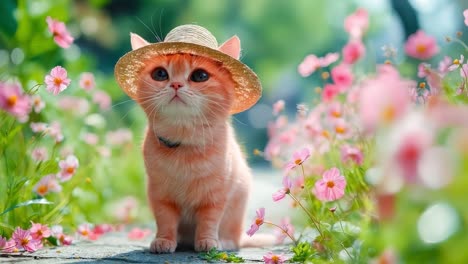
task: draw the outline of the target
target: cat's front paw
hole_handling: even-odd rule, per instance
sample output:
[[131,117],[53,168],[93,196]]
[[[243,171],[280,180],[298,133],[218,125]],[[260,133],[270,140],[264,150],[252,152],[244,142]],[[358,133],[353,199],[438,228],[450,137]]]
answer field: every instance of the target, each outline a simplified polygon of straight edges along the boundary
[[220,250],[222,249],[221,245],[218,240],[214,239],[202,239],[195,242],[195,250],[199,252],[202,251],[208,251],[213,248]]
[[162,238],[155,238],[151,243],[150,248],[150,252],[153,253],[173,253],[175,250],[177,245],[176,241],[174,241]]

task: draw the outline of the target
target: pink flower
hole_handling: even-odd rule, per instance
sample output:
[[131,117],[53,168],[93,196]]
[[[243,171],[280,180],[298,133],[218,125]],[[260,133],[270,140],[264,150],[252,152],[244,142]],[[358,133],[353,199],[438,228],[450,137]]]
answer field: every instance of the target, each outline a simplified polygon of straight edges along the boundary
[[334,102],[330,104],[327,110],[329,119],[330,118],[341,118],[343,115],[343,105],[339,102]]
[[258,231],[260,226],[264,223],[265,209],[266,208],[260,208],[256,210],[256,212],[257,216],[250,228],[246,233],[248,234],[246,235],[252,236]]
[[374,78],[368,79],[362,83],[359,101],[359,107],[360,117],[365,129],[368,131],[372,131],[376,128],[378,124],[389,124],[402,117],[409,107],[411,100],[409,92],[411,87],[416,87],[416,83],[401,78],[397,70],[392,65],[382,65],[378,67],[378,75]]
[[84,142],[85,142],[90,145],[96,145],[98,143],[99,139],[98,135],[93,133],[85,133],[82,138]]
[[75,155],[68,155],[66,159],[59,162],[59,166],[61,170],[57,175],[60,179],[62,182],[70,180],[72,176],[76,173],[76,169],[78,168],[79,164],[79,162]]
[[445,76],[449,71],[449,67],[451,66],[453,62],[452,58],[448,56],[444,56],[444,58],[440,61],[438,66],[438,70],[441,75],[441,76]]
[[7,240],[1,236],[0,237],[0,252],[4,251],[5,252],[10,252],[16,245],[15,241],[11,240]]
[[145,238],[153,232],[149,229],[146,229],[134,228],[128,233],[128,238],[132,240],[141,240]]
[[75,115],[80,116],[85,115],[89,110],[89,103],[87,99],[75,96],[63,96],[59,99],[58,103],[58,107],[63,110],[68,111],[69,111]]
[[101,235],[112,231],[115,229],[109,224],[97,224],[92,230],[92,232],[98,235]]
[[338,118],[340,119],[334,119],[332,120],[334,131],[335,129],[336,137],[339,139],[348,139],[352,137],[352,131],[350,127],[346,121],[342,118]]
[[27,95],[23,95],[23,90],[19,83],[6,83],[0,82],[0,108],[8,112],[14,116],[18,118],[22,118],[26,117],[29,113],[31,108],[30,104],[30,100]]
[[73,43],[74,39],[67,30],[67,29],[64,23],[59,21],[55,20],[48,16],[46,19],[48,26],[49,31],[53,34],[54,38],[54,40],[57,44],[58,45],[63,48],[67,48]]
[[33,95],[35,96],[31,97],[31,104],[33,108],[34,112],[39,113],[45,108],[45,103],[41,98],[39,95]]
[[99,105],[100,109],[103,110],[109,110],[111,105],[111,99],[109,95],[106,92],[102,91],[96,91],[93,95],[93,102]]
[[71,245],[72,243],[72,237],[68,236],[63,233],[63,229],[62,226],[58,225],[54,225],[56,226],[52,226],[51,231],[52,236],[53,236],[59,240],[62,245]]
[[32,122],[30,125],[31,129],[34,133],[45,132],[47,129],[47,125],[46,123],[42,123],[40,122],[36,123]]
[[60,66],[55,66],[51,71],[49,75],[46,75],[45,79],[46,87],[47,91],[52,93],[55,95],[57,95],[68,87],[71,81],[71,80],[67,78],[67,73],[66,69]]
[[432,138],[423,134],[409,132],[402,136],[395,152],[393,157],[396,164],[403,177],[407,182],[412,183],[416,182],[418,175],[418,164],[422,156],[426,149],[430,146],[432,142]]
[[331,77],[334,83],[339,87],[340,87],[340,92],[343,92],[347,90],[352,84],[354,76],[353,75],[350,66],[346,64],[340,64],[332,69],[331,72]]
[[46,132],[46,133],[54,139],[56,143],[63,141],[64,137],[61,130],[61,126],[59,122],[55,121],[51,123],[49,127],[47,127]]
[[98,238],[99,234],[94,233],[91,229],[91,228],[90,224],[86,223],[85,223],[78,226],[77,233],[83,237],[85,237],[91,240],[95,240]]
[[115,205],[114,215],[117,219],[118,220],[125,223],[129,223],[135,215],[136,214],[136,210],[138,207],[138,202],[136,198],[132,196],[128,196],[117,202],[116,207]]
[[323,173],[322,178],[316,182],[314,187],[313,192],[318,199],[322,201],[332,201],[340,199],[344,194],[344,190],[346,186],[346,181],[344,176],[340,175],[339,169],[335,168],[331,168]]
[[464,56],[461,54],[459,59],[454,59],[452,63],[448,68],[448,71],[453,71],[457,69],[463,64],[464,60]]
[[326,67],[330,65],[332,63],[338,60],[340,54],[336,53],[329,53],[325,55],[326,56],[320,58],[313,54],[306,56],[304,59],[298,67],[298,72],[299,72],[301,76],[306,77],[310,75],[318,69],[322,67]]
[[31,235],[33,239],[38,240],[42,240],[43,238],[47,238],[51,236],[51,230],[45,225],[38,223],[30,222],[32,223],[32,227],[29,230]]
[[418,71],[417,75],[419,78],[423,78],[427,77],[431,69],[431,65],[423,62],[418,65]]
[[273,104],[273,115],[277,115],[284,110],[285,106],[285,104],[284,100],[278,100],[277,102]]
[[283,188],[274,193],[273,193],[272,197],[275,202],[280,200],[284,198],[286,194],[288,194],[289,193],[292,186],[292,183],[289,177],[288,176],[284,176],[286,177],[283,177]]
[[366,51],[364,44],[359,40],[352,40],[346,44],[343,48],[342,50],[343,56],[343,60],[344,62],[349,64],[353,64],[357,61],[362,57],[363,57]]
[[63,189],[62,188],[58,182],[55,175],[51,174],[45,176],[35,185],[33,189],[38,195],[43,196],[44,196],[50,192],[59,192]]
[[288,163],[287,163],[285,168],[287,172],[288,171],[291,170],[297,166],[302,165],[302,163],[308,159],[310,157],[311,153],[309,148],[303,148],[302,150],[294,152],[293,154],[292,161],[291,161]]
[[409,36],[407,41],[404,47],[405,51],[408,55],[417,59],[426,60],[431,58],[439,52],[439,48],[435,39],[427,34],[422,30],[418,30],[417,32]]
[[467,63],[463,65],[462,66],[460,69],[460,76],[463,78],[468,78],[468,63]]
[[463,13],[465,20],[464,21],[465,25],[467,25],[468,27],[468,9],[465,9]]
[[279,229],[275,229],[276,242],[279,244],[283,243],[284,241],[288,236],[288,233],[292,238],[294,235],[294,227],[291,223],[289,218],[287,217],[283,219],[282,219],[280,224],[278,225],[284,230]]
[[362,165],[363,159],[363,155],[360,149],[358,148],[347,145],[343,145],[341,149],[341,159],[343,163],[347,163],[348,161],[352,161],[358,165]]
[[41,248],[42,248],[42,242],[39,240],[33,239],[29,230],[24,230],[18,227],[17,227],[12,236],[12,239],[15,241],[17,249],[21,250],[23,249],[29,252],[34,252]]
[[109,131],[106,135],[106,141],[108,144],[116,146],[125,144],[132,141],[132,136],[133,138],[132,132],[128,129],[121,128],[114,131]]
[[41,162],[47,160],[48,158],[47,148],[43,147],[37,147],[33,149],[31,155],[34,160],[38,162]]
[[333,101],[334,98],[338,95],[342,88],[335,84],[327,83],[324,87],[323,91],[322,92],[322,101],[324,102],[328,102]]
[[84,89],[84,90],[89,91],[95,88],[95,79],[93,74],[89,72],[85,72],[81,74],[79,82],[79,86]]
[[354,13],[350,15],[345,19],[344,24],[345,31],[349,33],[352,38],[361,38],[367,29],[369,25],[369,18],[367,10],[366,10],[362,8],[358,8]]
[[288,259],[283,255],[285,254],[275,254],[271,252],[270,252],[263,256],[264,263],[269,264],[280,264],[285,263]]

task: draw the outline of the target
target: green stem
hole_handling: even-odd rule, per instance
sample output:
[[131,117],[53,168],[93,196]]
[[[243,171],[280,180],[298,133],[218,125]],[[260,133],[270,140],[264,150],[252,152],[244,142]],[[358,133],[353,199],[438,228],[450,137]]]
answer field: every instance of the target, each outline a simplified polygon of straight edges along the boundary
[[319,223],[312,215],[302,204],[299,200],[290,193],[289,192],[289,196],[302,208],[312,221],[315,226],[321,237],[323,237],[323,234],[320,228],[319,227]]
[[297,240],[286,231],[288,230],[286,230],[280,226],[271,222],[263,221],[263,223],[268,224],[274,226],[278,228],[283,232],[292,240],[295,245],[296,247],[297,245]]

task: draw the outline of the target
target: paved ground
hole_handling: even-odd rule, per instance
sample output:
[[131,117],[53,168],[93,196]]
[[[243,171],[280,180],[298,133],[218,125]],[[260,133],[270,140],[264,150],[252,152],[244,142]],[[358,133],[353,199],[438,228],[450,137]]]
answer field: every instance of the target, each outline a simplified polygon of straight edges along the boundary
[[[157,255],[151,254],[148,250],[148,246],[151,240],[151,236],[144,240],[140,241],[132,241],[127,239],[127,233],[110,233],[105,235],[97,240],[92,242],[84,241],[78,241],[74,245],[66,247],[46,248],[31,254],[0,255],[0,263],[54,263],[207,263],[192,251],[179,251],[173,254],[165,254]],[[283,201],[276,203],[272,202],[271,194],[281,187],[281,177],[277,172],[273,172],[269,170],[260,170],[256,169],[254,173],[253,193],[249,202],[248,223],[254,217],[256,209],[260,207],[266,207],[266,219],[275,222],[279,221],[281,217],[285,216],[288,209],[287,201]],[[257,263],[262,262],[263,255],[270,251],[287,253],[287,246],[264,249],[260,248],[247,248],[239,251],[238,255],[244,258],[247,263]]]

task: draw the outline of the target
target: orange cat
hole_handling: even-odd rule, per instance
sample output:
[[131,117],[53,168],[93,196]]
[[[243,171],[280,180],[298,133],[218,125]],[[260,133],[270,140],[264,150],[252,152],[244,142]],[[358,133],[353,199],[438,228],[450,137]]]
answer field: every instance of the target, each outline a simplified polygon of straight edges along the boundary
[[[261,95],[256,92],[246,95],[256,97],[244,105],[242,110],[238,107],[240,86],[237,75],[246,69],[234,69],[232,65],[240,56],[240,40],[235,36],[214,51],[209,51],[206,55],[203,47],[197,52],[170,50],[171,45],[164,49],[168,53],[160,52],[152,56],[139,55],[144,61],[128,67],[136,58],[131,58],[125,62],[119,62],[116,68],[116,78],[124,89],[144,110],[148,119],[148,127],[143,145],[143,153],[148,179],[147,189],[149,202],[157,224],[157,234],[150,247],[150,251],[154,253],[174,252],[178,243],[193,244],[196,251],[207,251],[214,247],[227,250],[239,248],[244,226],[244,217],[251,184],[251,173],[235,137],[229,118],[232,113],[242,111],[254,104]],[[133,52],[138,52],[152,45],[135,34],[131,34],[131,41]],[[252,87],[257,90],[261,88],[255,74],[248,77],[257,87]],[[181,42],[191,42],[202,47],[196,40],[192,41],[182,38]],[[135,66],[139,68],[133,77],[127,71],[133,71]]]

